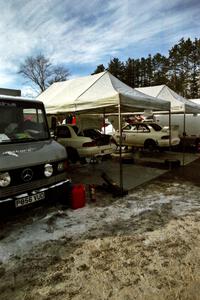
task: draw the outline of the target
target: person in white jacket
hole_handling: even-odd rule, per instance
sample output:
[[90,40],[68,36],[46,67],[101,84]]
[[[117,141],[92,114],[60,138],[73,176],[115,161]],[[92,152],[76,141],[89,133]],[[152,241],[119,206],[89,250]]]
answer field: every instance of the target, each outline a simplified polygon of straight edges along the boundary
[[105,121],[105,128],[104,125],[101,129],[101,133],[104,134],[113,135],[115,131],[115,130],[111,122],[107,121],[109,120],[107,118]]

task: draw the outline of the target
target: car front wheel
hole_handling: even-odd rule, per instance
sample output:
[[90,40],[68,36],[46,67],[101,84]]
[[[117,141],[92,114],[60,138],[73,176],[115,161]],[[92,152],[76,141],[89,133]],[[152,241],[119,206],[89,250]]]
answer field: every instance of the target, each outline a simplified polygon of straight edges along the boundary
[[153,151],[157,149],[157,145],[155,141],[151,139],[149,139],[145,141],[144,145],[144,149],[151,151]]

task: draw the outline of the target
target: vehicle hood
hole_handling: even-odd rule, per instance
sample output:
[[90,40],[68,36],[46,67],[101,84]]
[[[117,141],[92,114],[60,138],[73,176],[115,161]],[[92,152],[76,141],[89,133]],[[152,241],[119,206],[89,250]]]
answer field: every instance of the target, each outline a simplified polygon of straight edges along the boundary
[[39,141],[35,142],[23,143],[8,144],[0,145],[0,171],[11,169],[24,167],[28,166],[41,164],[46,162],[57,161],[66,158],[66,151],[64,147],[53,140],[49,140],[47,141]]

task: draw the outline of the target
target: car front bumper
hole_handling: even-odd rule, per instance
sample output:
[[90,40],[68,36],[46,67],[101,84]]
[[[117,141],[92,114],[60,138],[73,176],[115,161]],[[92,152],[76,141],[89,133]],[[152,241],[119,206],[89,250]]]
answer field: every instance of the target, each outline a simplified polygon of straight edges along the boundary
[[56,201],[69,202],[69,191],[71,184],[70,180],[68,179],[67,179],[62,181],[48,186],[42,187],[38,189],[34,189],[30,191],[22,193],[1,199],[0,200],[0,206],[2,210],[5,208],[18,208],[26,206],[33,204],[37,202],[45,201],[50,201],[52,200],[56,202]]
[[[169,147],[170,145],[170,141],[168,140],[159,140],[158,142],[158,146],[161,147]],[[172,139],[171,140],[171,146],[178,146],[180,142],[180,139],[178,138],[174,138]]]

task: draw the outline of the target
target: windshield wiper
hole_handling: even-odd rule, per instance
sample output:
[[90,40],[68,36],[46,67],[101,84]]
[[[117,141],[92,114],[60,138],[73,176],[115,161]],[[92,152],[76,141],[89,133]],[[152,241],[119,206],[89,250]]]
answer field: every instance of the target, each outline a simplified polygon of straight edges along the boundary
[[11,138],[10,140],[11,144],[13,142],[26,142],[27,140],[27,142],[31,141],[35,141],[39,140],[32,137],[27,137],[25,138]]
[[1,139],[0,144],[6,143],[10,143],[12,141],[9,139],[5,139],[7,140],[2,140]]

